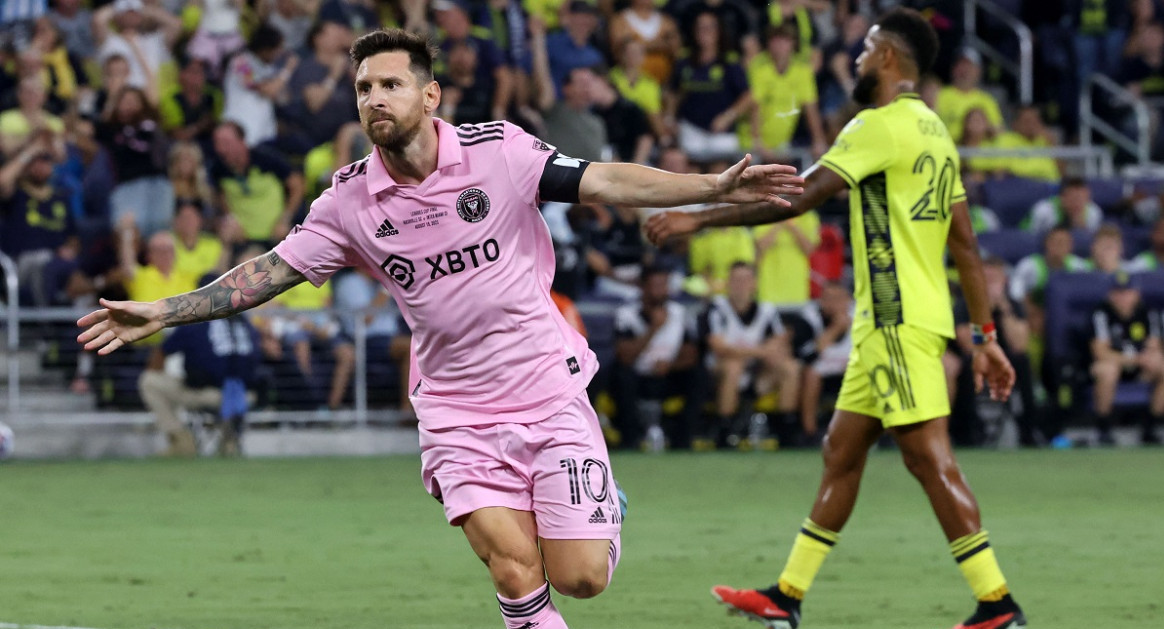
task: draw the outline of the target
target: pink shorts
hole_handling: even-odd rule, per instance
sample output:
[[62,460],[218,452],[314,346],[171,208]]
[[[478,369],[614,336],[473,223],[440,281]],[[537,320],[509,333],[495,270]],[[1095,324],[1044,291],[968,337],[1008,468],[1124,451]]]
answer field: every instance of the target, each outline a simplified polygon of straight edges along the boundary
[[550,539],[613,539],[621,530],[621,517],[607,450],[595,413],[584,391],[554,416],[532,424],[506,423],[445,429],[434,431],[420,429],[422,477],[426,490],[443,504],[448,521],[455,526],[475,510],[487,507],[503,507],[535,513],[539,537]]

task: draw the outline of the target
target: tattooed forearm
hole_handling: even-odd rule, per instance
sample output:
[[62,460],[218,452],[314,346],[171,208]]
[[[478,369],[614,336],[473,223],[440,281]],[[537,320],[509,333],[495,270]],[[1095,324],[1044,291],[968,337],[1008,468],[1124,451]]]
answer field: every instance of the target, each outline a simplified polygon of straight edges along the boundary
[[284,262],[273,250],[239,265],[210,284],[198,290],[164,299],[160,302],[163,309],[162,322],[168,326],[225,318],[259,305],[305,280],[303,276]]
[[747,226],[779,222],[798,216],[800,212],[791,208],[778,206],[766,203],[753,203],[751,204],[729,205],[702,211],[700,215],[701,224],[705,227],[714,227],[742,225]]

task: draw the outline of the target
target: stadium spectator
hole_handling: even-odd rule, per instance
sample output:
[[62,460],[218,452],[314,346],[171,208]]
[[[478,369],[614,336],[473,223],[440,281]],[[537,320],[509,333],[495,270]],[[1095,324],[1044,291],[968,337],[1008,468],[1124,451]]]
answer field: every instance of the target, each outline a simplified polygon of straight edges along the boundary
[[1123,241],[1123,236],[1119,226],[1111,223],[1104,223],[1096,232],[1092,240],[1090,250],[1091,256],[1089,262],[1091,270],[1099,271],[1111,274],[1124,269],[1127,264],[1123,257],[1124,248]]
[[669,11],[675,16],[686,47],[698,49],[700,45],[699,22],[703,14],[710,13],[715,17],[720,38],[717,45],[722,46],[724,54],[733,53],[733,61],[741,52],[745,61],[759,50],[760,21],[756,11],[746,0],[678,0],[671,5]]
[[537,107],[543,117],[544,131],[541,135],[548,143],[556,147],[565,155],[589,161],[605,161],[604,154],[608,146],[605,125],[602,119],[590,110],[593,100],[592,83],[597,79],[593,70],[583,67],[570,71],[562,88],[562,99],[557,98],[550,73],[545,34],[542,23],[535,20],[530,24],[532,30],[531,51],[533,58],[533,78],[535,86]]
[[[688,370],[695,366],[697,352],[684,307],[669,297],[669,271],[659,267],[649,267],[643,271],[640,282],[641,294],[640,301],[622,306],[615,312],[615,384],[617,413],[613,419],[615,428],[619,430],[624,447],[661,451],[667,437],[663,425],[663,400],[670,395],[691,393]],[[673,445],[679,439],[672,438]]]
[[493,43],[503,54],[504,63],[510,67],[514,78],[514,102],[519,105],[528,104],[529,74],[532,68],[529,46],[528,18],[522,7],[521,0],[487,0],[475,4],[476,11],[471,16],[477,34]]
[[47,90],[40,76],[30,76],[20,80],[17,87],[17,107],[0,113],[0,152],[6,158],[13,156],[23,148],[34,136],[38,131],[45,130],[55,135],[64,133],[64,125],[62,120],[48,111],[45,107],[47,100]]
[[113,55],[104,59],[101,65],[101,75],[99,86],[89,99],[78,103],[78,111],[84,116],[91,119],[98,119],[107,113],[107,109],[111,106],[112,96],[120,92],[128,86],[129,66],[128,62],[122,55]]
[[843,18],[840,36],[824,47],[822,55],[824,66],[821,78],[820,101],[823,112],[827,114],[845,105],[856,83],[856,60],[864,48],[864,38],[868,28],[868,19],[862,13],[852,13]]
[[809,133],[812,156],[818,157],[828,150],[818,102],[815,76],[811,65],[795,57],[798,35],[794,24],[786,23],[770,30],[765,51],[754,56],[747,65],[747,77],[755,104],[752,112],[749,138],[745,129],[741,128],[741,143],[747,142],[763,155],[772,156],[787,148],[792,143],[802,112]]
[[111,230],[109,197],[116,181],[115,174],[116,169],[110,151],[97,140],[96,125],[90,119],[75,117],[69,125],[66,148],[69,154],[69,162],[79,181],[82,213],[78,221],[78,227],[83,236],[83,240],[90,242],[106,240]]
[[1140,36],[1140,42],[1135,51],[1124,57],[1116,76],[1134,93],[1141,96],[1157,96],[1164,92],[1164,34],[1164,24],[1154,23],[1145,28]]
[[1062,179],[1059,194],[1039,201],[1032,206],[1029,216],[1024,221],[1024,228],[1035,233],[1044,233],[1053,228],[1061,226],[1069,229],[1096,232],[1104,218],[1101,208],[1091,200],[1091,193],[1086,181],[1078,176]]
[[50,285],[49,266],[63,262],[74,267],[80,248],[73,211],[70,207],[71,194],[53,183],[52,174],[56,159],[52,141],[48,134],[42,133],[0,167],[0,249],[16,262],[19,283],[33,306],[55,305],[55,297],[58,287]]
[[286,87],[299,62],[299,57],[292,53],[280,65],[279,61],[283,54],[283,44],[280,32],[268,26],[261,25],[251,33],[246,50],[236,55],[228,62],[224,80],[224,107],[221,119],[233,121],[238,124],[248,146],[252,147],[275,139],[277,135],[275,104],[286,97]]
[[611,208],[599,205],[589,205],[589,209],[593,212],[594,220],[591,226],[590,243],[593,248],[589,262],[597,277],[594,288],[596,294],[633,299],[637,298],[643,262],[647,246],[642,236],[637,210],[633,208]]
[[281,122],[280,145],[284,150],[297,156],[305,154],[314,147],[332,140],[343,125],[358,119],[354,90],[345,87],[354,80],[354,73],[347,53],[353,39],[352,31],[344,24],[321,20],[314,25],[307,36],[311,54],[301,58],[286,86],[287,100],[276,108]]
[[[962,126],[963,131],[959,147],[971,149],[989,149],[995,147],[997,137],[996,130],[990,123],[988,118],[983,110],[979,108],[967,110]],[[968,157],[963,162],[963,169],[966,180],[979,184],[988,179],[1000,176],[1004,173],[1005,159],[996,157]]]
[[[116,276],[124,287],[130,300],[155,300],[178,291],[193,291],[199,277],[179,271],[176,267],[176,255],[174,237],[170,231],[158,231],[146,239],[145,259],[146,265],[138,263],[138,233],[133,214],[123,214],[116,224],[119,266]],[[147,345],[160,343],[161,335],[155,334],[142,341]]]
[[[992,146],[1002,149],[1043,149],[1055,147],[1056,142],[1043,122],[1039,107],[1035,105],[1018,105],[1011,131],[1001,130]],[[1007,157],[1002,160],[1004,170],[1013,176],[1044,181],[1061,181],[1060,167],[1053,157]]]
[[590,82],[590,99],[592,103],[592,111],[603,120],[607,138],[613,153],[613,160],[643,164],[647,163],[655,146],[650,124],[645,113],[636,104],[621,96],[606,76],[594,76]]
[[314,148],[305,156],[303,167],[307,199],[315,199],[325,189],[331,185],[332,175],[345,166],[362,159],[370,153],[371,146],[358,122],[352,122],[341,127],[333,141],[328,142]]
[[968,111],[975,108],[981,108],[994,128],[1003,128],[1003,120],[999,106],[994,97],[980,88],[981,80],[981,57],[977,51],[967,47],[962,50],[953,67],[951,74],[952,84],[939,90],[936,112],[946,124],[954,141],[959,142],[962,137],[962,125]]
[[1156,221],[1150,236],[1150,249],[1141,253],[1128,262],[1127,271],[1132,273],[1149,272],[1164,269],[1164,216]]
[[1094,311],[1091,346],[1092,356],[1091,373],[1095,381],[1093,396],[1096,429],[1099,445],[1114,445],[1112,414],[1116,389],[1121,382],[1143,381],[1151,384],[1153,390],[1147,414],[1142,412],[1141,437],[1143,444],[1160,444],[1156,429],[1164,417],[1164,353],[1161,348],[1161,314],[1148,308],[1143,302],[1140,291],[1132,277],[1122,272],[1114,275],[1107,300]]
[[196,0],[196,4],[200,9],[199,22],[186,46],[186,52],[189,56],[205,61],[213,77],[221,76],[222,65],[225,60],[245,46],[245,42],[240,32],[242,10],[246,8],[246,0]]
[[454,125],[483,123],[496,119],[492,116],[497,83],[492,75],[478,73],[480,62],[477,48],[467,41],[461,41],[453,44],[446,53],[447,60],[444,75],[438,78],[442,88],[440,110],[441,118]]
[[173,196],[176,204],[185,203],[196,204],[205,214],[215,207],[213,192],[205,165],[206,161],[199,144],[186,141],[179,141],[170,146],[167,175],[173,191]]
[[663,93],[661,84],[654,78],[644,72],[645,50],[644,44],[634,37],[627,37],[621,42],[616,56],[618,63],[608,74],[608,78],[622,96],[636,105],[645,113],[655,136],[663,146],[669,145],[674,141],[670,131],[664,122],[663,113]]
[[918,84],[918,92],[919,96],[930,109],[936,112],[938,105],[938,100],[943,85],[940,79],[936,74],[928,73],[922,76]]
[[599,23],[596,8],[585,0],[571,0],[564,8],[561,17],[561,30],[548,33],[546,37],[546,49],[550,72],[558,96],[563,98],[565,86],[573,70],[583,68],[594,68],[606,63],[602,53],[590,43],[598,29]]
[[226,121],[216,126],[213,135],[214,147],[217,159],[211,173],[211,178],[220,194],[219,206],[222,211],[233,216],[241,225],[248,240],[254,242],[272,242],[280,240],[289,232],[293,220],[302,209],[304,182],[302,173],[296,170],[278,153],[263,147],[250,148],[245,141],[242,128],[234,122]]
[[755,237],[751,229],[741,227],[726,227],[705,230],[691,238],[688,249],[688,268],[692,274],[701,278],[711,295],[721,295],[726,292],[731,270],[737,263],[754,264],[756,257]]
[[728,53],[728,44],[715,12],[702,12],[694,21],[694,49],[691,55],[680,60],[675,67],[667,101],[666,118],[674,127],[679,145],[693,161],[704,163],[737,159],[741,151],[734,125],[749,114],[754,104],[744,70]]
[[[657,84],[668,84],[674,63],[679,55],[682,44],[678,26],[673,17],[661,11],[653,0],[631,0],[628,7],[617,13],[610,21],[608,29],[609,41],[620,50],[618,57],[625,70],[633,69],[635,75],[632,81],[648,78]],[[635,64],[626,63],[627,45],[630,41],[638,44],[630,54],[636,57]],[[646,110],[642,103],[637,103]]]
[[333,288],[333,303],[337,312],[343,337],[354,342],[358,340],[355,330],[356,317],[363,317],[367,348],[366,359],[370,364],[387,360],[394,365],[399,375],[397,388],[398,410],[408,418],[414,415],[409,396],[409,377],[411,334],[398,308],[385,289],[365,269],[359,268],[347,273],[338,274],[330,281]]
[[1077,83],[1081,88],[1093,72],[1108,74],[1116,73],[1122,54],[1126,34],[1127,8],[1130,3],[1126,0],[1068,0],[1062,5],[1063,14],[1062,23],[1069,29],[1072,39],[1073,59]]
[[361,35],[368,31],[377,27],[380,21],[376,11],[376,3],[372,0],[325,0],[319,10],[318,19],[322,21],[330,21],[345,24],[357,35]]
[[[220,455],[237,455],[240,451],[239,441],[248,404],[246,386],[252,380],[259,361],[259,341],[257,333],[246,317],[241,316],[205,322],[175,330],[160,345],[152,350],[145,369],[138,378],[138,387],[143,403],[154,416],[155,425],[165,435],[168,445],[162,456],[193,457],[198,454],[194,436],[179,414],[187,410],[210,411],[219,422],[222,431],[218,445]],[[182,355],[183,377],[178,377],[165,370],[166,357]],[[201,285],[208,285],[217,276],[209,275],[202,279]]]
[[122,216],[133,215],[136,226],[147,237],[170,226],[174,209],[174,192],[166,173],[167,139],[160,126],[157,112],[141,89],[130,86],[113,95],[97,127],[98,139],[110,149],[117,171],[117,185],[109,196],[113,223],[119,222]]
[[[353,340],[341,333],[341,324],[330,311],[332,304],[332,288],[329,283],[317,288],[307,283],[303,283],[277,296],[272,303],[287,309],[292,312],[263,316],[262,322],[256,321],[261,333],[273,335],[285,348],[290,350],[300,374],[310,388],[309,399],[322,410],[335,411],[342,407],[354,374],[355,350]],[[314,355],[325,352],[332,361],[330,368],[330,379],[323,394],[326,373],[320,373]]]
[[[1029,352],[1031,331],[1022,303],[1007,293],[1007,266],[1004,260],[996,257],[989,257],[983,261],[984,279],[992,315],[998,334],[998,342],[1016,370],[1016,389],[1022,407],[1015,417],[1021,446],[1036,447],[1041,444],[1043,437],[1041,430],[1041,412],[1034,394],[1034,376]],[[959,298],[955,302],[956,339],[963,356],[972,356],[973,347],[969,311],[964,299]]]
[[55,0],[48,15],[60,32],[67,50],[78,59],[89,60],[96,58],[97,47],[94,38],[92,26],[93,13],[82,4],[81,0]]
[[279,31],[282,36],[284,44],[289,50],[298,51],[306,46],[308,33],[312,26],[313,18],[318,12],[320,0],[262,0],[256,4],[260,21]]
[[792,354],[788,336],[774,305],[756,302],[756,279],[754,267],[746,261],[732,264],[727,284],[727,294],[714,296],[699,320],[697,337],[706,348],[705,358],[707,367],[712,372],[715,390],[716,444],[734,447],[739,444],[743,431],[739,421],[741,392],[751,389],[758,397],[778,389],[780,416],[775,423],[782,426],[797,423],[801,366]]
[[49,96],[48,109],[59,115],[64,114],[78,94],[79,87],[88,81],[78,58],[70,54],[65,46],[61,32],[53,21],[46,15],[36,21],[30,48],[24,52],[22,56],[35,58],[34,64],[40,68],[35,72],[44,78]]
[[756,250],[756,264],[758,284],[758,301],[781,306],[802,305],[809,301],[811,276],[810,257],[820,243],[820,220],[816,211],[809,211],[792,220],[757,226],[752,229]]
[[202,60],[191,57],[183,57],[178,75],[178,89],[168,93],[159,101],[159,114],[163,128],[171,138],[181,141],[195,141],[204,146],[210,146],[211,134],[214,126],[220,118],[223,110],[223,95],[220,89],[208,83],[206,63]]
[[159,5],[151,4],[147,6],[140,0],[117,0],[96,10],[93,17],[93,35],[98,48],[98,60],[102,62],[113,56],[123,56],[130,66],[126,85],[143,90],[147,93],[156,94],[158,73],[162,65],[171,59],[170,51],[182,32],[181,20]]
[[213,236],[203,231],[204,223],[203,211],[200,205],[189,202],[178,202],[172,230],[175,249],[175,257],[174,268],[180,273],[195,277],[201,277],[208,273],[220,274],[226,271],[232,252],[232,246],[240,240],[241,234],[236,222],[226,216],[221,220],[218,234]]
[[1090,266],[1087,261],[1073,254],[1073,238],[1070,229],[1064,226],[1055,226],[1043,236],[1042,253],[1031,254],[1018,262],[1011,276],[1008,290],[1011,298],[1023,304],[1034,334],[1041,339],[1043,331],[1043,291],[1051,273],[1056,271],[1077,272],[1089,270]]
[[[446,59],[456,44],[465,43],[475,49],[477,61],[475,86],[491,89],[490,120],[501,120],[506,118],[514,95],[514,77],[502,51],[491,41],[475,34],[469,16],[469,9],[465,0],[435,0],[433,4],[436,22],[440,27],[440,48]],[[438,62],[434,67],[436,74],[446,75],[446,66]]]
[[814,442],[820,438],[819,412],[822,396],[827,395],[834,398],[840,391],[843,376],[852,348],[851,327],[854,305],[851,293],[843,284],[830,282],[823,286],[819,300],[807,304],[802,312],[805,319],[812,326],[814,337],[806,351],[797,355],[806,361],[801,392],[801,427],[807,440]]

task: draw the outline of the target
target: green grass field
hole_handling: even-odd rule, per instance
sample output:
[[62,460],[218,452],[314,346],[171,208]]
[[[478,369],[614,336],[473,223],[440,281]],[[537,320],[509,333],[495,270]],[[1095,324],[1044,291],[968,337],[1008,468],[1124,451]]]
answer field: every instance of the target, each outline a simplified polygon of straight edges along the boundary
[[[502,626],[485,569],[420,486],[418,458],[17,463],[0,466],[0,623],[83,626],[100,628],[229,629],[497,628]],[[980,501],[1004,570],[1034,627],[1051,629],[1154,628],[1164,627],[1164,451],[961,452],[961,460]],[[613,466],[632,502],[623,533],[625,556],[610,590],[591,601],[556,600],[572,627],[666,629],[759,627],[723,613],[707,594],[711,584],[766,585],[777,576],[793,535],[810,506],[820,465],[814,452],[782,452],[774,454],[616,456]],[[923,496],[892,451],[873,455],[857,511],[817,581],[805,608],[805,629],[876,627],[947,629],[970,612],[973,603]]]

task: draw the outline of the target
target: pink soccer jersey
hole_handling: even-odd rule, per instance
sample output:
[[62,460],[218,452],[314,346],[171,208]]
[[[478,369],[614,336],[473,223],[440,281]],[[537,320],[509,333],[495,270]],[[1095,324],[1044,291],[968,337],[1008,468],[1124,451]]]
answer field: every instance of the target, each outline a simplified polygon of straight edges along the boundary
[[370,270],[392,294],[412,331],[411,401],[426,430],[506,422],[531,423],[550,417],[583,391],[597,369],[597,360],[585,341],[561,316],[549,295],[556,264],[549,231],[538,210],[538,182],[554,149],[506,121],[457,127],[435,119],[439,139],[437,169],[419,185],[399,185],[390,177],[377,151],[333,175],[332,185],[312,205],[308,217],[274,251],[318,287],[340,268],[355,266]]

